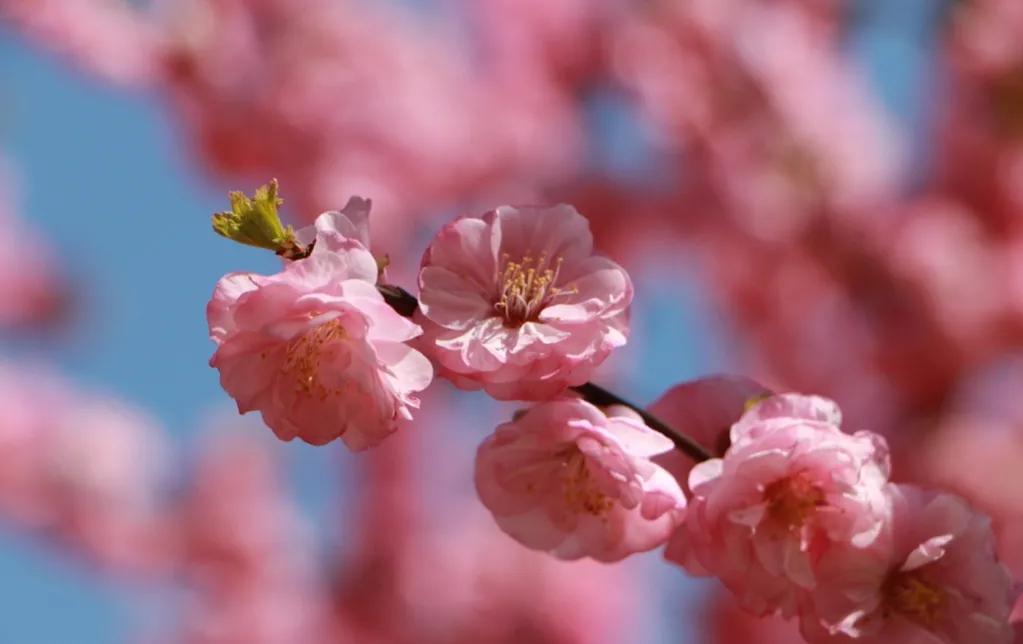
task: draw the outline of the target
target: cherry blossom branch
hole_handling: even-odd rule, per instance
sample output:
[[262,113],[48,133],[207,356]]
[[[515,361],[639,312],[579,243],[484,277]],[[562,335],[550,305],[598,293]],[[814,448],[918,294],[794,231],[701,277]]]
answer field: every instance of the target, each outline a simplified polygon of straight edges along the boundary
[[[597,406],[620,405],[630,408],[639,414],[647,426],[670,439],[677,449],[693,460],[700,462],[714,458],[706,449],[693,440],[659,419],[640,406],[632,403],[613,393],[593,383],[587,383],[572,388],[588,402]],[[379,284],[378,289],[385,300],[396,312],[405,317],[411,317],[418,308],[418,299],[400,286],[388,284]]]
[[716,457],[703,447],[693,440],[661,420],[638,405],[632,403],[592,382],[571,388],[582,396],[585,400],[597,406],[620,405],[630,408],[639,414],[647,426],[670,439],[677,449],[696,462],[709,460]]

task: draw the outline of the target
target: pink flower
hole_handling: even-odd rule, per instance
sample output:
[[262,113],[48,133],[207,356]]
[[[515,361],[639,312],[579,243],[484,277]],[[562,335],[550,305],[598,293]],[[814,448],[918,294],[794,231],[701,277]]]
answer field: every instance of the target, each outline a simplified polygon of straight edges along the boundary
[[69,296],[71,292],[59,267],[55,250],[36,230],[26,224],[17,208],[19,193],[13,172],[0,154],[0,267],[0,328],[25,331],[54,327],[69,318],[71,300]]
[[543,400],[556,395],[567,387],[583,384],[613,349],[625,344],[628,331],[628,308],[632,298],[632,285],[626,272],[614,262],[592,254],[592,238],[587,221],[567,204],[548,208],[518,208],[503,206],[480,217],[464,217],[443,228],[425,254],[419,278],[421,318],[432,354],[444,375],[464,389],[483,389],[497,399]]
[[156,22],[130,3],[71,0],[35,0],[28,2],[17,0],[0,0],[0,18],[40,45],[59,53],[79,66],[107,80],[128,85],[144,85],[156,75],[162,39],[156,28]]
[[603,561],[616,561],[632,553],[649,550],[663,543],[683,518],[685,498],[676,480],[665,470],[648,459],[673,448],[672,441],[645,426],[635,413],[623,407],[610,407],[606,413],[580,399],[566,399],[539,404],[513,422],[502,424],[480,447],[476,459],[475,483],[482,502],[493,513],[501,529],[531,549],[548,551],[562,559],[589,557]]
[[833,402],[817,397],[788,394],[771,397],[754,406],[731,428],[732,445],[722,459],[713,459],[694,466],[689,479],[692,496],[684,524],[671,539],[665,557],[684,566],[690,573],[717,576],[738,596],[745,608],[760,615],[780,610],[785,616],[793,614],[801,592],[817,587],[815,565],[818,558],[835,544],[864,548],[876,541],[885,520],[887,504],[883,489],[889,473],[888,454],[882,438],[865,431],[850,436],[839,429],[840,412]]
[[424,389],[433,378],[430,361],[405,343],[420,334],[420,328],[391,310],[375,287],[378,269],[374,258],[360,242],[343,237],[344,225],[352,222],[339,213],[326,213],[317,220],[317,243],[310,257],[287,264],[281,273],[271,276],[242,273],[229,274],[219,281],[207,309],[210,336],[218,346],[210,364],[220,370],[222,387],[236,400],[240,413],[259,410],[268,426],[283,440],[300,439],[319,446],[339,437],[354,451],[370,447],[397,429],[398,420],[411,418],[411,410],[419,406],[413,393]]
[[892,516],[886,536],[867,550],[836,549],[821,559],[819,586],[802,618],[804,634],[810,642],[856,641],[877,644],[896,642],[903,644],[994,644],[1011,642],[1014,634],[1009,624],[1011,602],[1009,574],[995,559],[993,537],[988,518],[973,511],[961,498],[949,494],[929,492],[913,486],[888,485]]
[[339,211],[327,211],[318,216],[312,225],[306,226],[295,232],[297,241],[306,246],[313,245],[314,251],[323,252],[324,250],[337,251],[347,249],[351,240],[357,242],[367,249],[371,248],[370,238],[369,217],[371,206],[370,200],[355,196],[350,198],[343,209]]

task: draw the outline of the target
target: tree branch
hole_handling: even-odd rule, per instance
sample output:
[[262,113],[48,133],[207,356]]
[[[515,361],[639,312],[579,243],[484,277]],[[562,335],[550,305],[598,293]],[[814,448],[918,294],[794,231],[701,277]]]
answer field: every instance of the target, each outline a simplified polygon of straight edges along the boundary
[[[641,407],[629,402],[617,395],[593,383],[588,383],[572,388],[588,402],[597,406],[620,405],[627,407],[637,412],[649,427],[670,439],[679,450],[695,461],[699,462],[715,458],[704,447],[654,416]],[[396,312],[405,317],[411,317],[418,308],[418,300],[405,289],[395,285],[381,284],[377,288],[386,301]]]

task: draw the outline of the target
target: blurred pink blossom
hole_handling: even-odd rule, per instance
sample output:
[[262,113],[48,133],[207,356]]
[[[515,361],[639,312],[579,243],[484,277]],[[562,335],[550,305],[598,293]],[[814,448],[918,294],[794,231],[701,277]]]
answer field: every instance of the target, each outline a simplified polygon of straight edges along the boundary
[[4,410],[0,431],[0,516],[18,528],[51,534],[100,565],[116,571],[154,572],[167,566],[167,544],[160,534],[162,523],[160,508],[169,455],[158,427],[143,414],[119,402],[97,395],[79,392],[58,377],[34,367],[9,363],[0,366],[0,406]]
[[300,641],[334,641],[325,588],[314,562],[312,532],[303,522],[286,491],[273,452],[256,439],[225,435],[209,443],[201,456],[178,511],[178,520],[173,524],[180,532],[177,563],[190,591],[185,602],[180,641],[202,644],[281,644]]
[[59,52],[79,65],[101,76],[118,82],[137,85],[149,81],[157,69],[161,37],[154,23],[125,0],[0,0],[0,17],[12,23],[40,44]]
[[0,157],[0,266],[0,327],[22,330],[38,328],[60,321],[67,314],[69,289],[59,268],[57,254],[38,233],[19,220],[16,211],[17,194],[11,172]]
[[419,18],[391,3],[335,2],[320,0],[248,2],[241,0],[186,2],[173,13],[163,36],[163,67],[153,84],[166,91],[178,117],[195,142],[202,159],[225,176],[244,178],[274,174],[295,194],[296,212],[320,212],[353,192],[373,195],[376,204],[375,233],[400,265],[416,219],[471,197],[510,191],[524,197],[522,186],[537,177],[558,178],[577,160],[581,139],[569,99],[537,73],[514,79],[492,73],[489,64],[474,65],[451,27]]

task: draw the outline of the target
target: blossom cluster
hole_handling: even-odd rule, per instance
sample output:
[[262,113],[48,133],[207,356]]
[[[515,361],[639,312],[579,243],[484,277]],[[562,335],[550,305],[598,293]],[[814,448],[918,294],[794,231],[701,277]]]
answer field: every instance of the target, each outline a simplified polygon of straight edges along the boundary
[[729,429],[731,445],[722,457],[702,462],[692,469],[688,481],[692,494],[684,523],[672,537],[664,554],[693,574],[717,576],[746,610],[761,616],[799,617],[803,637],[812,642],[866,641],[871,642],[1012,642],[1012,631],[1008,624],[1011,596],[1009,574],[996,560],[990,522],[954,495],[889,482],[889,457],[884,438],[869,432],[843,433],[839,409],[832,401],[814,396],[787,394],[769,397],[753,405]]
[[[230,239],[275,250],[285,264],[276,276],[232,273],[219,280],[207,312],[221,381],[242,412],[258,410],[278,438],[320,445],[339,438],[355,451],[377,445],[410,418],[436,370],[462,390],[482,389],[496,399],[532,402],[482,442],[477,452],[474,479],[479,496],[501,530],[525,546],[567,560],[587,558],[610,563],[666,544],[665,557],[692,574],[718,577],[750,614],[798,619],[807,641],[1011,642],[1009,576],[996,558],[989,521],[953,495],[892,483],[887,441],[873,432],[844,433],[838,406],[824,397],[773,393],[746,379],[716,378],[673,388],[655,406],[693,435],[693,439],[588,382],[595,368],[627,340],[632,287],[624,268],[594,253],[587,220],[571,207],[500,207],[479,217],[460,217],[443,228],[426,250],[419,272],[419,300],[386,281],[386,261],[373,258],[368,235],[369,201],[354,197],[342,211],[322,213],[312,226],[295,231],[280,224],[276,182],[248,197],[232,195],[233,212],[215,215],[214,229]],[[682,466],[669,455],[676,447],[698,463]]]

